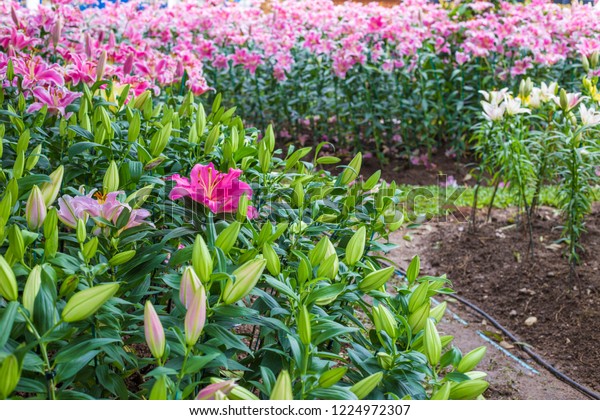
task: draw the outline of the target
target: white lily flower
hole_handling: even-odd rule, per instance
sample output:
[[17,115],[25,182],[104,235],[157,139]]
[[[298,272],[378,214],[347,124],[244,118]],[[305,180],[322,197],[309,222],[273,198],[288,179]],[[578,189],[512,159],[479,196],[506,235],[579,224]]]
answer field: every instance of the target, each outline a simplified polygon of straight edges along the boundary
[[544,82],[541,83],[540,94],[540,98],[542,102],[547,102],[549,101],[559,99],[556,95],[557,89],[558,91],[558,86],[557,82],[552,82],[548,85]]
[[511,115],[523,114],[525,113],[530,114],[532,110],[525,108],[521,107],[522,102],[520,98],[513,98],[507,95],[504,102],[505,107],[507,115]]
[[508,88],[503,88],[502,90],[498,91],[483,91],[481,90],[479,91],[484,97],[487,102],[493,105],[499,105],[504,99],[508,90]]
[[579,108],[580,115],[581,121],[584,126],[594,126],[600,124],[600,112],[596,111],[593,106],[588,109],[582,102]]
[[481,101],[481,104],[483,108],[483,114],[486,119],[493,122],[502,120],[505,110],[505,104],[503,103],[500,104]]

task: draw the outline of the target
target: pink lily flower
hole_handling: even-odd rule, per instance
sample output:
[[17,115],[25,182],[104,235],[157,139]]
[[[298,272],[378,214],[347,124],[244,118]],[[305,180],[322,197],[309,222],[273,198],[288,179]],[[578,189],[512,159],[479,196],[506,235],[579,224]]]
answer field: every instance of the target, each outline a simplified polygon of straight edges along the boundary
[[28,113],[32,113],[41,109],[46,105],[48,106],[48,111],[52,114],[59,114],[68,120],[72,113],[67,113],[65,108],[69,105],[76,99],[83,95],[79,93],[72,92],[63,87],[56,87],[50,86],[46,88],[39,86],[33,89],[33,95],[37,101],[30,105],[27,110]]
[[88,61],[85,55],[73,54],[70,57],[72,63],[67,66],[65,75],[68,82],[71,82],[74,87],[83,82],[88,85],[92,85],[96,79],[96,64],[90,61]]
[[195,399],[198,400],[214,400],[219,392],[225,395],[229,394],[235,387],[236,385],[234,380],[226,380],[228,381],[218,382],[207,386],[200,391]]
[[49,85],[64,86],[64,79],[59,70],[61,68],[56,65],[49,65],[39,56],[35,56],[31,59],[26,61],[24,60],[14,60],[15,74],[23,75],[22,86],[23,89],[30,89],[44,85]]
[[[193,200],[209,208],[212,213],[229,213],[236,212],[238,206],[239,198],[245,193],[250,200],[252,197],[252,188],[246,183],[238,179],[243,172],[238,169],[232,169],[226,174],[216,171],[212,162],[207,165],[198,164],[193,167],[189,179],[176,174],[169,178],[177,183],[170,193],[169,198],[173,200],[188,196]],[[256,217],[257,213],[255,208],[249,206],[248,213],[248,217]]]
[[[72,228],[76,227],[78,218],[87,221],[88,216],[105,219],[115,225],[124,208],[131,212],[127,223],[118,233],[145,223],[151,226],[155,226],[145,219],[150,216],[150,211],[143,209],[132,209],[129,205],[118,200],[118,196],[124,193],[121,191],[117,191],[109,193],[105,195],[93,191],[85,196],[81,196],[73,197],[66,195],[58,199],[59,206],[58,217],[63,223]],[[98,227],[93,233],[98,236],[106,226],[100,222],[96,222]]]

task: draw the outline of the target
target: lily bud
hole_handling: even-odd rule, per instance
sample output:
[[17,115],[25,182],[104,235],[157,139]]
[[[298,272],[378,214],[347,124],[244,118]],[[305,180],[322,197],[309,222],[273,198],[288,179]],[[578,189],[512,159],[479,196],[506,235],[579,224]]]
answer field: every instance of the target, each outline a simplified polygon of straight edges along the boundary
[[282,370],[279,374],[275,384],[271,392],[270,400],[293,400],[293,394],[290,376],[288,370]]
[[378,386],[381,381],[383,377],[383,372],[378,372],[363,379],[352,386],[349,390],[356,395],[358,399],[364,399]]
[[112,192],[118,191],[120,182],[119,175],[119,169],[115,161],[111,161],[103,179],[103,190],[105,194]]
[[119,287],[119,283],[106,283],[78,292],[70,298],[62,312],[62,319],[66,322],[75,322],[83,320],[95,313],[98,309],[116,293]]
[[328,370],[321,375],[319,379],[319,385],[323,388],[328,388],[338,383],[344,376],[349,368],[343,366]]
[[429,317],[425,324],[424,345],[424,349],[425,355],[432,366],[436,366],[440,360],[442,347],[440,337],[436,327],[433,321]]
[[388,308],[382,305],[373,307],[372,315],[373,313],[373,319],[377,332],[381,333],[383,330],[394,341],[398,335],[398,329],[397,322],[395,318]]
[[378,363],[383,369],[388,370],[392,369],[394,364],[394,360],[392,356],[387,353],[383,352],[378,352],[377,355],[377,359]]
[[326,239],[326,247],[325,254],[322,260],[317,271],[317,277],[325,277],[331,280],[335,279],[339,270],[339,259],[336,252],[335,248],[327,236]]
[[64,167],[61,165],[54,171],[49,175],[51,181],[41,185],[41,190],[45,205],[48,206],[52,205],[56,199],[59,193],[61,186],[64,174]]
[[315,266],[322,262],[325,257],[326,252],[328,248],[328,244],[327,243],[328,237],[324,236],[317,244],[314,248],[310,250],[308,254],[311,265]]
[[349,266],[353,266],[362,258],[364,251],[366,240],[366,230],[364,225],[357,230],[349,241],[346,248],[346,262]]
[[130,122],[129,121],[129,126],[127,136],[128,142],[132,143],[136,141],[138,138],[140,133],[141,125],[141,118],[139,113],[135,112]]
[[598,51],[595,51],[591,54],[590,59],[590,67],[595,70],[598,65],[599,58],[600,54]]
[[149,151],[154,158],[158,157],[167,146],[171,135],[172,129],[172,123],[168,122],[165,126],[161,128],[161,130],[154,134],[150,143]]
[[13,165],[13,179],[17,180],[21,178],[23,174],[25,162],[25,153],[23,152],[18,152]]
[[447,302],[445,301],[430,310],[430,317],[432,317],[439,323],[443,317],[445,313],[447,306]]
[[0,296],[1,296],[8,301],[13,301],[18,299],[18,288],[15,275],[12,269],[8,263],[2,255],[0,255]]
[[306,306],[302,305],[299,309],[298,322],[298,331],[301,342],[306,346],[310,345],[312,336],[311,327],[311,317],[309,312]]
[[340,184],[343,186],[348,184],[356,179],[360,172],[362,164],[362,154],[359,152],[352,160],[349,164],[344,170],[340,176]]
[[161,359],[163,356],[165,351],[166,343],[165,333],[160,320],[151,302],[148,300],[145,305],[144,312],[144,327],[146,342],[153,356],[157,359]]
[[[24,239],[21,231],[16,223],[10,227],[8,232],[9,244],[8,250],[12,253],[13,261],[8,260],[11,267],[13,262],[14,261],[22,261],[24,257],[25,253],[25,248]],[[7,256],[8,259],[8,253]]]
[[200,102],[198,105],[198,109],[196,115],[195,127],[198,136],[202,136],[204,132],[204,130],[206,126],[206,114],[203,106]]
[[483,380],[467,380],[459,383],[453,383],[450,392],[449,399],[456,400],[465,400],[474,399],[483,393],[489,387],[489,383]]
[[98,237],[94,236],[92,239],[83,245],[83,250],[82,252],[86,262],[89,262],[96,254],[98,246]]
[[0,400],[7,399],[14,390],[19,382],[20,376],[20,372],[19,363],[16,357],[12,354],[11,354],[5,358],[0,365]]
[[58,234],[58,222],[57,209],[53,207],[48,211],[46,219],[44,223],[45,251],[46,257],[53,258],[56,254],[58,250],[59,243]]
[[233,272],[233,276],[235,277],[235,284],[230,278],[227,282],[223,290],[222,296],[224,304],[232,304],[242,299],[248,295],[257,283],[264,270],[267,260],[260,258],[245,263]]
[[25,170],[30,171],[35,167],[39,160],[42,149],[42,145],[41,144],[37,146],[36,146],[32,152],[30,154],[27,159],[25,163]]
[[134,58],[134,57],[133,53],[130,53],[127,57],[123,65],[123,74],[126,76],[130,74],[133,68]]
[[569,103],[567,94],[564,88],[561,88],[559,95],[559,102],[561,107],[564,112],[567,112],[569,109]]
[[106,65],[107,55],[107,51],[103,50],[100,55],[100,56],[98,60],[96,71],[96,79],[97,81],[101,80],[104,75]]
[[202,283],[206,285],[209,281],[213,270],[213,261],[208,248],[204,240],[201,235],[197,235],[192,250],[192,262],[193,268]]
[[581,59],[582,63],[582,67],[585,73],[588,73],[590,70],[590,64],[586,56],[582,54]]
[[207,155],[211,153],[221,133],[220,130],[220,124],[217,124],[213,126],[208,135],[205,142],[204,153]]
[[268,271],[274,276],[278,276],[280,273],[280,262],[279,258],[272,245],[267,243],[263,247],[263,256],[266,260],[266,266]]
[[61,297],[65,297],[69,295],[76,290],[79,283],[79,277],[76,275],[72,275],[68,277],[62,282],[62,283],[59,290],[59,296]]
[[450,395],[451,386],[451,382],[446,382],[440,389],[431,396],[431,400],[448,400]]
[[194,346],[198,340],[204,327],[206,320],[207,301],[206,294],[204,287],[201,285],[194,291],[191,298],[191,302],[186,314],[184,323],[185,329],[185,336],[186,344],[190,347]]
[[359,289],[365,293],[373,290],[377,290],[381,287],[390,279],[394,272],[394,267],[390,266],[370,273],[366,276],[358,284]]
[[112,257],[108,262],[111,267],[113,267],[124,264],[128,262],[136,255],[136,251],[134,250],[127,250],[129,251],[124,251],[117,254]]
[[167,400],[167,375],[162,375],[158,378],[157,378],[152,388],[149,396],[149,400]]
[[85,221],[83,219],[79,219],[77,220],[76,229],[76,237],[79,243],[82,244],[84,243],[86,238],[87,238],[87,234]]
[[184,269],[180,284],[180,291],[179,296],[180,300],[187,309],[189,309],[193,301],[195,292],[203,286],[200,280],[192,267],[189,266]]
[[458,365],[457,370],[458,372],[465,373],[471,371],[476,367],[486,354],[487,349],[484,345],[475,349],[464,355]]
[[426,301],[423,305],[416,309],[408,318],[408,322],[412,330],[413,335],[417,334],[420,331],[425,327],[425,323],[430,313],[430,305],[431,307],[430,301]]
[[379,170],[374,173],[364,182],[362,187],[364,191],[368,191],[374,188],[377,183],[378,183],[381,176],[381,170]]
[[231,250],[237,241],[241,226],[240,222],[234,221],[218,235],[215,244],[218,247],[227,255]]
[[60,41],[61,36],[63,28],[63,21],[62,17],[59,17],[55,23],[51,30],[52,43],[54,48],[56,49]]
[[239,199],[238,201],[237,216],[237,220],[241,222],[245,221],[247,217],[249,202],[249,200],[246,194],[242,194]]
[[429,288],[429,284],[426,280],[416,287],[409,298],[408,307],[409,312],[412,313],[418,308],[422,306],[426,301]]
[[31,271],[26,282],[23,293],[23,306],[28,310],[31,319],[33,319],[34,313],[34,303],[38,293],[41,286],[41,271],[42,267],[40,265],[36,265]]
[[141,94],[134,99],[133,103],[133,107],[138,110],[142,111],[146,103],[150,98],[151,93],[148,89]]

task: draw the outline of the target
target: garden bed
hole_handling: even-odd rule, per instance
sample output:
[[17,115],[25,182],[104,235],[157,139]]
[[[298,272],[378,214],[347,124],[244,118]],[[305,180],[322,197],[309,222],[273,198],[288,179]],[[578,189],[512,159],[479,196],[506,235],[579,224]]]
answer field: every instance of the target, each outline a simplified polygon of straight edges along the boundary
[[[564,248],[556,243],[560,236],[560,219],[553,209],[543,208],[534,224],[535,258],[528,255],[528,235],[515,227],[513,210],[495,210],[492,222],[480,226],[476,233],[470,233],[466,223],[448,222],[432,224],[415,253],[421,252],[431,274],[447,273],[457,293],[481,307],[561,371],[596,391],[600,390],[600,374],[595,367],[600,361],[600,351],[598,344],[600,337],[600,262],[597,257],[600,247],[600,206],[595,205],[593,213],[587,220],[587,233],[583,236],[584,254],[575,279],[569,279],[569,267],[562,253]],[[528,326],[533,321],[532,316],[538,320]]]

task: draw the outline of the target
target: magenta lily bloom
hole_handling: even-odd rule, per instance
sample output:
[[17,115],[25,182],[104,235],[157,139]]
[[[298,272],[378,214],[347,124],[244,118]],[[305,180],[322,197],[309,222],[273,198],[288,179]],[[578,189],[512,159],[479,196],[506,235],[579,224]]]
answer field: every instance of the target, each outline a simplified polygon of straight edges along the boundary
[[69,105],[76,99],[83,95],[79,93],[72,92],[63,87],[53,87],[51,86],[47,88],[41,87],[37,87],[33,89],[33,94],[37,101],[29,106],[27,110],[28,113],[32,113],[41,109],[46,105],[48,106],[48,112],[55,114],[59,114],[68,120],[72,113],[67,113],[65,108]]
[[[144,209],[132,209],[129,205],[118,200],[118,196],[124,193],[121,191],[117,191],[104,195],[93,191],[85,196],[81,196],[73,197],[66,195],[58,199],[59,206],[58,217],[63,223],[72,228],[76,227],[78,218],[87,221],[88,216],[104,218],[115,225],[120,215],[125,208],[130,211],[130,216],[128,222],[119,232],[138,226],[144,223],[154,226],[151,222],[145,220],[151,213]],[[94,232],[97,236],[105,226],[97,222],[98,228]]]
[[[240,197],[245,193],[250,200],[252,197],[252,188],[246,183],[238,179],[243,172],[238,169],[230,169],[227,174],[216,171],[212,162],[207,165],[198,164],[193,167],[189,179],[176,174],[169,178],[177,183],[168,196],[170,199],[175,200],[186,196],[199,203],[209,208],[212,213],[236,213]],[[249,208],[248,214],[250,218],[255,217],[257,213],[255,208]]]
[[32,89],[44,85],[53,85],[61,87],[64,86],[64,79],[60,71],[60,67],[57,65],[49,65],[45,62],[38,55],[29,60],[14,60],[15,74],[19,74],[23,76],[22,85],[23,89]]

